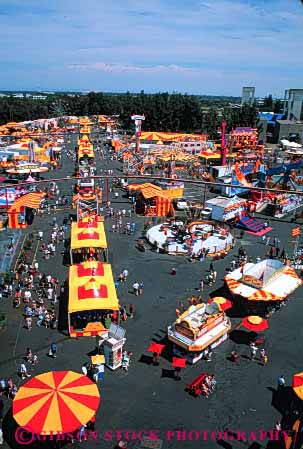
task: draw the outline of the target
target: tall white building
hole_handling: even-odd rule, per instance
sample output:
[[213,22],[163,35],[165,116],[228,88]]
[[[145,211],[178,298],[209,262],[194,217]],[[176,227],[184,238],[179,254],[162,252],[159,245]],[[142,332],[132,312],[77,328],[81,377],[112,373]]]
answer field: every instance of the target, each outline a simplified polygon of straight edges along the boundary
[[251,105],[254,103],[255,95],[255,87],[243,87],[242,90],[242,101],[241,103],[242,105],[247,104]]
[[286,119],[288,120],[292,120],[297,121],[303,120],[303,89],[290,89],[285,91],[284,104],[284,114],[286,115]]

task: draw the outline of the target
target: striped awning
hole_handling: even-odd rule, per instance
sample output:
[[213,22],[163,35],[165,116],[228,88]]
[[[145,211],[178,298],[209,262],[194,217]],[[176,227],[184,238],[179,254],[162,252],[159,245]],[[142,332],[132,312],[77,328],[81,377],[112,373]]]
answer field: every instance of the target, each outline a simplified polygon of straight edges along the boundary
[[264,290],[260,289],[261,290],[258,290],[246,299],[253,301],[282,301],[284,298],[278,296]]
[[8,211],[9,212],[12,210],[19,209],[22,207],[28,207],[34,209],[40,208],[40,204],[42,199],[45,195],[44,193],[40,192],[33,192],[24,195],[18,198],[11,206]]

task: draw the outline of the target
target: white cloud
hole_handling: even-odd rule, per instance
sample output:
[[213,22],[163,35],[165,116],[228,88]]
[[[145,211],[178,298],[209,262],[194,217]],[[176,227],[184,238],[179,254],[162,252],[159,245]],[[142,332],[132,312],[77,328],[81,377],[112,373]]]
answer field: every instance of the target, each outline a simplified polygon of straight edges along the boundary
[[[179,89],[197,91],[233,90],[239,92],[242,84],[257,82],[265,92],[270,91],[272,85],[280,87],[280,92],[294,84],[299,85],[303,62],[297,55],[303,54],[302,23],[303,9],[299,1],[265,0],[155,0],[146,3],[141,0],[117,0],[113,2],[102,0],[55,0],[55,6],[48,10],[49,0],[28,0],[25,5],[23,0],[0,0],[0,38],[7,43],[0,48],[0,59],[5,68],[0,74],[0,83],[4,86],[19,77],[21,83],[26,75],[27,65],[39,61],[50,83],[81,83],[80,89],[88,84],[93,87],[102,76],[102,82],[113,83],[109,90],[123,89],[125,83],[136,88],[138,79],[143,79],[150,88],[169,89],[171,79],[178,80]],[[14,7],[21,6],[18,13],[6,15],[10,1]],[[31,72],[33,84],[41,81],[41,72]],[[61,71],[60,80],[54,74],[57,69]],[[41,17],[29,11],[41,11]],[[73,69],[73,80],[69,80]],[[40,34],[43,27],[43,40]]]

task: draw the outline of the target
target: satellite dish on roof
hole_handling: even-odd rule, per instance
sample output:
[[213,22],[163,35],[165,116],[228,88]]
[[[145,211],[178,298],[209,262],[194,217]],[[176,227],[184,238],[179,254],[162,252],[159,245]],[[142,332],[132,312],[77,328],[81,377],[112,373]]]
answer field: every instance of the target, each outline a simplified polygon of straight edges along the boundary
[[218,304],[214,302],[211,303],[206,305],[205,313],[209,315],[211,315],[216,314],[220,312],[220,308]]

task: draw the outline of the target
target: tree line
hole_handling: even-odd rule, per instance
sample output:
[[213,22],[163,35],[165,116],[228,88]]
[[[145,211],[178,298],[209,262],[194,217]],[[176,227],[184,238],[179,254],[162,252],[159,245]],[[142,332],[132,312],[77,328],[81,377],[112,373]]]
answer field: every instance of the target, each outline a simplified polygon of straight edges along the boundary
[[[13,96],[0,97],[0,125],[12,121],[17,122],[64,115],[87,116],[103,114],[108,115],[119,115],[119,120],[122,129],[133,131],[134,125],[131,119],[131,114],[144,114],[146,118],[142,125],[142,130],[197,133],[207,133],[212,139],[217,138],[222,121],[227,120],[227,130],[239,126],[248,126],[255,127],[257,119],[257,109],[255,105],[249,106],[237,107],[224,98],[220,101],[217,96],[213,104],[210,98],[205,99],[202,97],[177,93],[167,93],[147,94],[143,92],[136,94],[132,94],[128,92],[124,94],[110,94],[90,92],[86,95],[78,95],[60,94],[50,95],[44,100],[35,100],[28,98],[17,98]],[[57,108],[59,102],[62,108]]]

